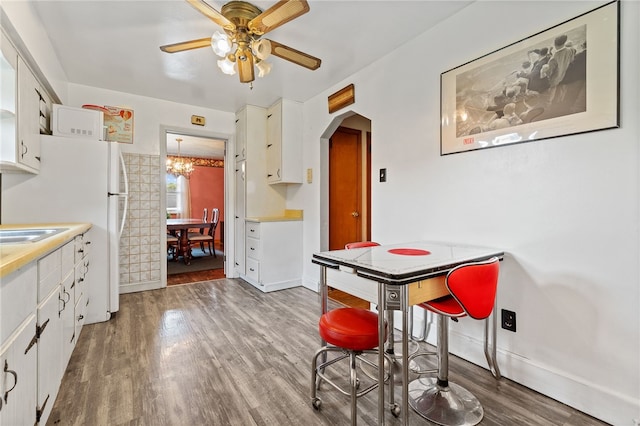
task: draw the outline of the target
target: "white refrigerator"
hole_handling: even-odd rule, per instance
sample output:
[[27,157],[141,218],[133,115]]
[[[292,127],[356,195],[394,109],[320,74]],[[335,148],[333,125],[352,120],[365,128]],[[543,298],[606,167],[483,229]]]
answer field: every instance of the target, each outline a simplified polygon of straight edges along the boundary
[[2,174],[2,206],[1,219],[3,224],[74,222],[91,222],[90,280],[87,284],[89,303],[87,307],[86,323],[94,323],[108,320],[119,308],[119,241],[127,214],[127,197],[128,187],[126,171],[118,143],[43,135],[41,139],[41,166],[39,175],[21,174]]

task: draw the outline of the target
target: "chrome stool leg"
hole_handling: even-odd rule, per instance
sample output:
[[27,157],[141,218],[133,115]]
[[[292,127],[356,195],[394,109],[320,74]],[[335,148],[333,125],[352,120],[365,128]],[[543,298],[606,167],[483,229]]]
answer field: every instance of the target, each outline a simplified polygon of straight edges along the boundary
[[481,404],[471,393],[462,387],[448,380],[448,341],[449,317],[439,316],[438,321],[437,349],[438,353],[438,373],[437,378],[425,377],[414,380],[409,384],[409,404],[419,415],[430,421],[440,425],[451,426],[459,426],[476,425],[482,420],[484,412]]
[[[402,355],[402,339],[396,339],[395,333],[389,333],[385,347],[385,352],[389,359],[391,359],[391,366],[394,379],[394,385],[398,386],[402,385],[402,367],[401,363]],[[409,360],[419,349],[418,342],[413,340],[413,309],[409,309],[410,321],[409,329],[411,333],[411,337],[409,341]],[[377,370],[363,363],[361,366],[362,371],[370,378],[377,378]],[[393,315],[394,311],[386,311],[387,322],[389,326],[389,330],[394,330],[394,320]]]

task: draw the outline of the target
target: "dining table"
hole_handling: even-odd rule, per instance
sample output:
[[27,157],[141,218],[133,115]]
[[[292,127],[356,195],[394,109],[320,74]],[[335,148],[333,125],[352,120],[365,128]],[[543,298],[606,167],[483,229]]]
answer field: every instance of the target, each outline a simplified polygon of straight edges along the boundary
[[[447,273],[457,266],[468,263],[487,260],[493,257],[503,259],[504,251],[494,248],[455,243],[422,241],[385,245],[362,248],[326,251],[313,254],[312,262],[320,266],[320,283],[321,315],[328,311],[328,276],[331,287],[364,299],[376,305],[379,313],[386,312],[391,315],[396,311],[400,311],[402,318],[402,341],[401,352],[402,398],[399,415],[403,425],[407,425],[409,417],[408,390],[409,375],[408,358],[409,349],[408,320],[408,313],[414,305],[448,295],[445,280]],[[492,316],[493,325],[490,352],[485,345],[485,353],[492,373],[499,372],[496,360],[496,317],[495,312]],[[385,315],[378,315],[379,340],[378,365],[384,365],[385,337]],[[378,424],[384,424],[385,416],[385,386],[378,386]],[[378,383],[383,383],[385,379],[385,369],[378,368]]]
[[196,218],[173,218],[171,219],[167,219],[166,226],[167,224],[167,232],[178,237],[178,245],[176,259],[181,256],[185,264],[188,265],[191,263],[192,255],[191,249],[188,238],[189,229],[203,229],[211,227],[211,223]]

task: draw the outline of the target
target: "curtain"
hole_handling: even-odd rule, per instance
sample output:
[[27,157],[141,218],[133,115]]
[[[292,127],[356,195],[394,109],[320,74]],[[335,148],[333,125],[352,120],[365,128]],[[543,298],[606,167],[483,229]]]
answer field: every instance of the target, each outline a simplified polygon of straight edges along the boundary
[[178,201],[178,216],[181,218],[190,218],[191,216],[190,189],[189,180],[182,176],[177,177]]

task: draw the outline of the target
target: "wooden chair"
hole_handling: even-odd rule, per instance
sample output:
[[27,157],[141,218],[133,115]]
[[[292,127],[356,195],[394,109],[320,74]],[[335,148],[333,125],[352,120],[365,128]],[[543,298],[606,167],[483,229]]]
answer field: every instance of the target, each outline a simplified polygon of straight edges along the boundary
[[204,244],[206,243],[209,249],[210,255],[217,257],[215,250],[215,235],[219,218],[219,208],[213,208],[212,212],[210,225],[206,234],[202,233],[188,233],[188,241],[190,245],[199,244],[202,251],[205,252]]
[[167,252],[168,256],[171,256],[172,260],[177,260],[177,254],[178,250],[179,240],[177,236],[170,233],[167,233]]

